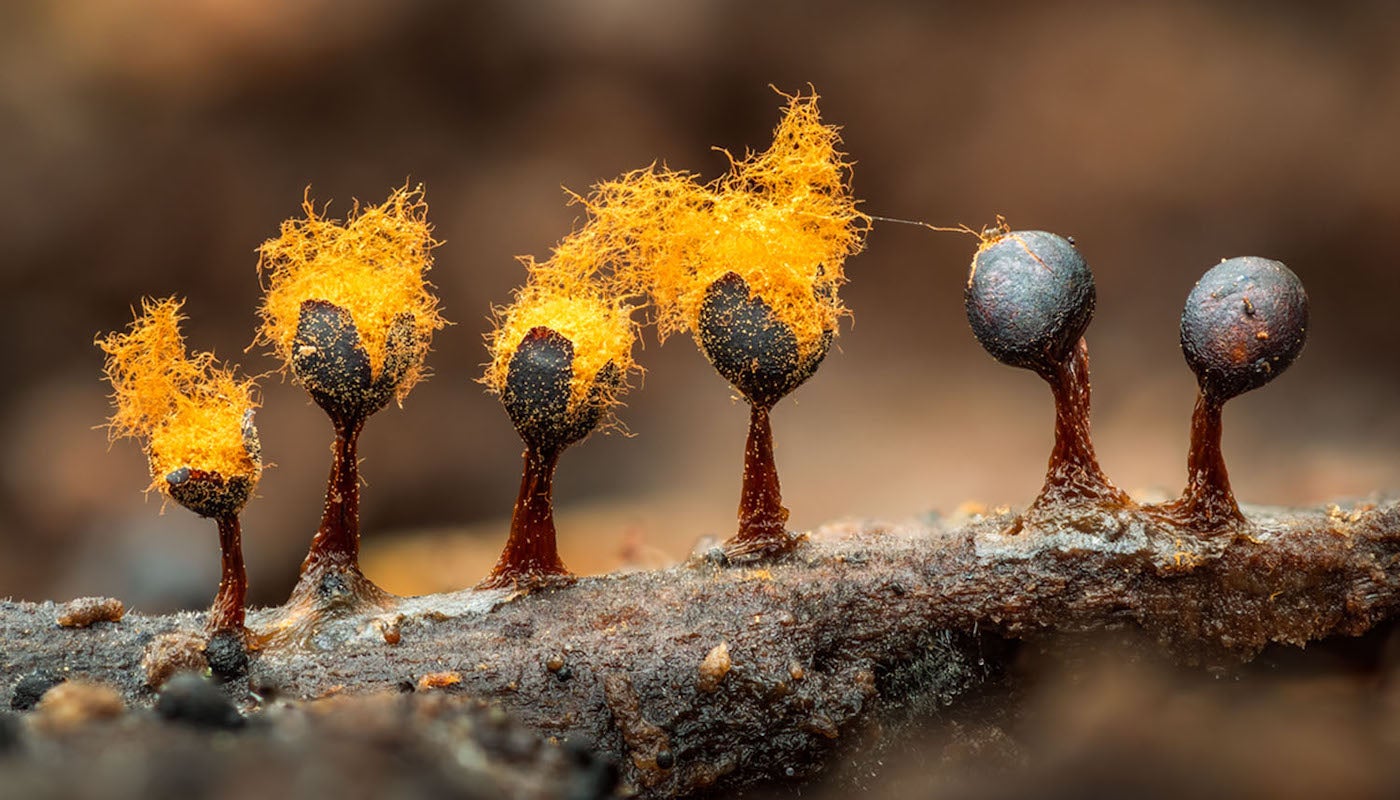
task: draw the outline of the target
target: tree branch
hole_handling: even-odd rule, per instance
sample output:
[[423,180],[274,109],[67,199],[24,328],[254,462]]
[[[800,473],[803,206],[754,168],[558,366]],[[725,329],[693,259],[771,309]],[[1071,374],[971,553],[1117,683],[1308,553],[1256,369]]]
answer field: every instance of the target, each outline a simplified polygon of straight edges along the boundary
[[[1271,641],[1298,645],[1326,637],[1359,635],[1400,610],[1400,503],[1320,510],[1244,509],[1251,524],[1232,533],[1202,537],[1136,509],[1066,509],[1014,534],[1010,515],[975,517],[961,523],[828,524],[784,561],[764,566],[723,564],[719,554],[665,570],[612,574],[522,596],[496,590],[361,602],[362,593],[338,583],[313,587],[293,607],[249,612],[249,624],[266,642],[252,658],[250,683],[302,699],[431,685],[498,703],[528,730],[586,745],[616,760],[625,783],[649,797],[684,796],[712,786],[728,790],[813,774],[871,722],[918,697],[952,698],[984,679],[994,639],[1137,627],[1186,664],[1230,664],[1250,658]],[[48,668],[110,684],[136,705],[152,702],[140,659],[162,633],[202,631],[203,615],[141,616],[75,629],[57,627],[55,604],[0,603],[2,689],[9,693],[24,674]]]

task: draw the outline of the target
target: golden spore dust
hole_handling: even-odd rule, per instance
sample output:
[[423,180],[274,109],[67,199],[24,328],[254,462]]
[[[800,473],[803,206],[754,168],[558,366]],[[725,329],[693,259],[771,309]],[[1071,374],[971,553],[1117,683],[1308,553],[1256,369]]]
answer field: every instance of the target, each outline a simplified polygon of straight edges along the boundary
[[434,332],[446,325],[425,274],[432,266],[432,249],[440,243],[434,241],[422,187],[396,189],[382,205],[362,207],[357,203],[343,224],[318,212],[308,193],[303,203],[304,218],[284,221],[279,236],[260,246],[259,270],[265,282],[265,295],[260,311],[263,322],[257,341],[271,345],[284,362],[291,363],[302,303],[321,299],[349,312],[369,359],[372,375],[377,377],[385,362],[387,345],[395,319],[406,312],[412,315],[415,351],[408,372],[396,389],[400,402],[423,375],[423,362]]
[[[636,368],[632,355],[637,325],[631,320],[632,307],[594,284],[576,279],[532,264],[532,280],[516,292],[513,304],[496,310],[495,328],[488,336],[488,348],[492,357],[482,381],[490,391],[499,394],[504,392],[512,358],[527,334],[535,328],[543,326],[568,339],[573,346],[569,407],[571,413],[578,410],[596,388],[602,392],[602,401],[606,407],[615,404],[626,387],[624,378]],[[610,363],[623,381],[598,383],[599,373]]]
[[110,438],[134,437],[143,440],[152,476],[151,487],[169,493],[166,475],[185,467],[257,483],[262,465],[247,433],[251,414],[257,406],[255,381],[235,377],[233,370],[219,365],[208,351],[188,354],[179,328],[182,300],[172,297],[159,300],[143,300],[142,310],[125,333],[113,333],[96,343],[107,354],[105,374],[113,387],[114,412],[108,422]]
[[752,297],[764,300],[777,319],[793,329],[803,358],[824,346],[824,338],[847,311],[836,292],[845,281],[844,260],[861,249],[870,218],[857,210],[850,188],[850,166],[839,149],[839,129],[821,123],[815,95],[791,97],[770,149],[731,161],[729,173],[703,185],[691,174],[653,167],[599,185],[586,201],[610,242],[626,240],[630,243],[616,270],[621,283],[650,297],[661,338],[680,331],[697,332],[706,289],[730,271],[745,279]]

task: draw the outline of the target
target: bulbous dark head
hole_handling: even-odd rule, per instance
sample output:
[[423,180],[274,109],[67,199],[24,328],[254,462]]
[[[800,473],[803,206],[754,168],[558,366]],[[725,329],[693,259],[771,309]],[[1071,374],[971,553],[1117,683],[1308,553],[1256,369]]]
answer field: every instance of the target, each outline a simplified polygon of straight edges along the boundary
[[1222,401],[1264,385],[1290,366],[1304,347],[1309,318],[1307,295],[1299,278],[1281,262],[1257,257],[1239,257],[1220,262],[1202,277],[1189,294],[1181,319],[1181,345],[1187,362],[1196,375],[1202,391]]
[[294,373],[317,404],[339,423],[347,423],[362,420],[385,406],[394,395],[417,355],[412,314],[405,313],[396,318],[389,331],[386,342],[384,362],[377,377],[373,375],[369,356],[361,343],[359,332],[349,311],[322,299],[302,302],[291,362]]
[[622,379],[619,370],[610,362],[601,369],[585,400],[571,410],[574,346],[568,338],[545,326],[538,326],[528,331],[511,358],[501,398],[504,406],[521,438],[531,447],[542,450],[561,449],[585,437],[597,427],[608,404],[607,400]]
[[698,336],[702,349],[717,371],[755,406],[769,408],[813,375],[830,348],[833,332],[827,331],[813,351],[804,357],[792,328],[774,316],[769,305],[760,298],[751,298],[748,283],[736,273],[729,272],[707,287],[699,315]]
[[1075,247],[1065,238],[1043,231],[1011,231],[1000,236],[976,254],[965,293],[965,310],[974,334],[988,353],[1004,364],[1033,370],[1046,377],[1068,360],[1092,318],[1095,309],[1096,293],[1092,273]]

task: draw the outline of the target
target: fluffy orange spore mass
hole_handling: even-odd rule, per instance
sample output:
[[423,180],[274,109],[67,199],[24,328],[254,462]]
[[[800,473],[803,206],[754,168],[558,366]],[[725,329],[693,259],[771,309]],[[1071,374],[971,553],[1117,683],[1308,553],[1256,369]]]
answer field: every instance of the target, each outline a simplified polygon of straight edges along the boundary
[[110,438],[135,437],[144,442],[152,477],[151,488],[168,489],[164,476],[182,467],[217,473],[225,478],[244,477],[257,482],[262,464],[248,449],[243,430],[246,417],[257,405],[254,380],[236,378],[232,370],[218,365],[210,352],[187,353],[179,327],[182,301],[172,297],[159,300],[143,300],[142,310],[125,333],[112,333],[96,343],[107,354],[105,374],[113,387],[114,412],[109,421]]
[[631,318],[633,308],[598,284],[564,268],[552,269],[552,262],[537,264],[527,258],[531,280],[516,292],[513,304],[496,310],[495,328],[487,337],[491,360],[482,381],[491,391],[500,394],[504,389],[511,359],[526,335],[535,327],[545,326],[572,342],[574,352],[570,390],[570,407],[573,411],[590,396],[600,371],[611,362],[624,380],[616,386],[603,385],[603,402],[610,405],[617,402],[625,387],[625,377],[636,368],[631,352],[638,328]]
[[777,318],[792,328],[805,355],[820,346],[823,337],[847,311],[836,292],[845,281],[844,260],[861,249],[870,218],[858,211],[850,189],[850,165],[844,159],[837,129],[820,122],[816,96],[792,97],[769,150],[732,160],[730,172],[705,185],[686,173],[654,168],[638,171],[598,186],[586,201],[608,245],[623,252],[616,268],[620,283],[651,298],[660,335],[696,330],[706,289],[725,273],[734,272],[747,281],[752,295],[765,300]]
[[357,202],[344,224],[320,214],[308,196],[303,203],[304,218],[284,221],[279,237],[265,242],[260,249],[259,270],[266,283],[258,341],[272,345],[283,360],[290,363],[302,302],[313,299],[327,301],[347,311],[353,320],[376,377],[384,364],[386,343],[392,322],[405,311],[413,315],[417,354],[397,393],[400,402],[423,375],[422,363],[434,333],[446,324],[439,312],[438,302],[424,276],[432,264],[431,250],[438,244],[433,238],[421,187],[396,189],[382,205],[361,208]]

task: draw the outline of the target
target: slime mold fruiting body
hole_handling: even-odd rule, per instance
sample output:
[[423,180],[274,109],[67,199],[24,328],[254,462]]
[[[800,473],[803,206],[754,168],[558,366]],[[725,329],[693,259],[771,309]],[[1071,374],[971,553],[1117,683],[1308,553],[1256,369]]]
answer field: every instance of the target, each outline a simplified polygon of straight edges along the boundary
[[1093,316],[1096,294],[1091,271],[1073,244],[1061,236],[1041,231],[1010,231],[1004,225],[986,232],[975,256],[965,292],[965,305],[971,329],[988,353],[1004,364],[1034,371],[1050,384],[1056,408],[1055,439],[1043,490],[1025,513],[1032,519],[1051,508],[1072,504],[1091,504],[1120,507],[1128,505],[1128,497],[1107,479],[1097,462],[1089,431],[1090,391],[1087,344],[1083,336]]
[[114,333],[97,342],[107,355],[105,372],[114,388],[114,412],[108,424],[112,438],[131,436],[143,440],[155,489],[199,515],[215,519],[219,532],[222,566],[218,592],[210,610],[207,626],[210,635],[229,634],[243,641],[247,582],[242,554],[239,515],[260,478],[262,466],[258,436],[253,423],[255,385],[249,380],[236,378],[232,371],[218,365],[210,352],[188,355],[179,329],[181,301],[173,298],[147,302],[126,333]]
[[757,554],[782,554],[797,541],[785,529],[789,511],[782,505],[780,484],[776,468],[769,414],[774,405],[813,374],[826,355],[833,336],[831,330],[821,337],[819,348],[802,355],[793,329],[774,317],[771,307],[764,300],[752,296],[745,280],[735,273],[727,273],[709,286],[700,313],[697,338],[702,349],[716,370],[745,397],[751,407],[739,509],[739,531],[725,549],[730,557]]
[[1291,365],[1305,345],[1308,323],[1308,299],[1300,279],[1281,262],[1256,257],[1225,259],[1202,276],[1189,295],[1181,317],[1181,344],[1186,360],[1198,379],[1199,392],[1192,420],[1187,486],[1179,499],[1155,508],[1176,522],[1205,532],[1223,529],[1245,522],[1231,488],[1221,449],[1223,404],[1231,398],[1267,384]]
[[296,594],[307,594],[317,587],[348,586],[350,593],[373,599],[383,594],[359,573],[359,491],[357,441],[366,420],[394,398],[401,402],[423,374],[423,362],[433,332],[444,325],[424,274],[431,266],[432,239],[421,188],[395,190],[383,205],[355,209],[343,225],[320,214],[308,199],[303,202],[305,218],[285,221],[279,237],[261,246],[259,268],[267,282],[259,340],[272,346],[319,407],[328,415],[334,430],[333,458],[322,519],[301,569],[302,579]]
[[493,571],[480,585],[485,588],[529,588],[569,581],[571,576],[558,555],[552,503],[553,476],[562,450],[586,437],[606,419],[626,388],[625,377],[634,367],[631,354],[636,329],[630,318],[632,309],[594,279],[592,262],[585,254],[595,231],[586,227],[559,245],[552,259],[539,265],[526,258],[531,280],[516,295],[514,303],[498,312],[497,327],[488,338],[492,358],[482,382],[498,395],[525,447],[522,480],[506,545]]
[[769,418],[773,406],[812,375],[828,352],[840,318],[848,313],[838,297],[845,258],[859,251],[870,219],[858,211],[849,186],[850,168],[839,149],[837,129],[821,123],[815,97],[792,97],[769,150],[731,161],[730,173],[704,185],[690,175],[654,169],[638,171],[601,186],[590,202],[600,218],[625,231],[619,281],[650,297],[660,337],[688,331],[717,371],[750,403],[750,422],[737,532],[724,546],[732,558],[779,556],[791,551],[802,538],[786,530],[787,510],[782,506]]

